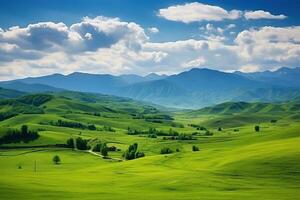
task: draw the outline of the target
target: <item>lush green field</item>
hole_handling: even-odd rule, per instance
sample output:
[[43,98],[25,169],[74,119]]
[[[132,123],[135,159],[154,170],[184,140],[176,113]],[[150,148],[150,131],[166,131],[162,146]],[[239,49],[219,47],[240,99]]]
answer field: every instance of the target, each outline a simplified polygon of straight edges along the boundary
[[[23,107],[28,107],[28,101],[0,105],[0,111],[11,112],[16,104],[22,113],[0,122],[1,136],[9,128],[20,128],[24,123],[31,129],[39,130],[40,137],[36,140],[28,143],[6,144],[1,146],[13,148],[0,150],[0,199],[134,199],[213,199],[253,199],[276,200],[281,199],[294,200],[299,199],[300,193],[300,125],[299,110],[294,110],[275,112],[268,107],[268,112],[245,112],[237,114],[212,113],[185,112],[169,113],[158,111],[148,105],[123,99],[79,94],[66,93],[57,95],[37,106],[30,102],[31,106],[41,109],[43,113],[31,114],[27,110],[23,112]],[[79,136],[88,139],[91,146],[99,140],[122,150],[115,152],[109,152],[110,159],[104,159],[87,151],[81,151],[55,147],[34,147],[40,145],[64,144],[69,137],[75,138]],[[166,140],[161,136],[150,138],[145,135],[127,135],[127,127],[143,130],[150,128],[166,131],[170,129],[186,134],[199,133],[193,136],[196,140]],[[60,119],[66,121],[95,124],[98,130],[94,131],[89,130],[54,126],[48,123]],[[127,161],[121,161],[123,152],[134,142],[138,143],[140,151],[145,153],[145,157]],[[147,116],[159,116],[168,114],[172,116],[175,120],[163,120],[158,123],[146,120]],[[205,126],[214,135],[208,136],[189,124]],[[162,156],[159,151],[164,147],[169,147],[174,151],[179,148],[179,152]],[[61,164],[57,165],[53,164],[52,159],[55,154],[61,158]],[[101,130],[105,125],[113,128],[115,132]],[[260,126],[260,132],[253,131],[255,124]],[[199,147],[200,151],[192,151],[193,144]],[[94,116],[92,112],[100,112],[101,116]],[[271,119],[277,119],[275,123],[270,123]],[[135,114],[145,116],[137,118]],[[27,148],[16,149],[21,146]],[[218,131],[219,126],[222,130]]]

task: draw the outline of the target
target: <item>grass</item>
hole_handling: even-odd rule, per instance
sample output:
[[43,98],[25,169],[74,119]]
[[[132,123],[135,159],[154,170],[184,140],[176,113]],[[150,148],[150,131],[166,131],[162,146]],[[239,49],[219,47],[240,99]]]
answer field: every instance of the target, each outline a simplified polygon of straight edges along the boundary
[[[100,97],[89,96],[89,103],[81,101],[82,95],[76,94],[68,94],[67,102],[74,101],[65,112],[60,105],[66,103],[64,98],[57,97],[39,107],[44,109],[45,114],[22,114],[0,122],[0,133],[9,128],[19,128],[22,124],[26,124],[32,129],[43,129],[38,140],[25,144],[10,144],[10,146],[28,146],[28,148],[20,149],[0,150],[0,199],[109,199],[113,200],[124,199],[168,199],[235,200],[241,199],[292,200],[300,199],[300,137],[299,133],[300,127],[297,111],[293,113],[275,113],[254,114],[256,113],[193,115],[189,112],[174,113],[175,122],[183,124],[184,128],[172,127],[169,122],[157,123],[151,123],[141,119],[134,119],[131,114],[135,112],[144,112],[144,105],[139,103],[111,98],[104,102]],[[113,145],[122,150],[118,152],[109,152],[109,156],[113,158],[122,158],[122,153],[134,142],[139,143],[139,150],[145,153],[146,157],[133,160],[120,162],[112,159],[104,159],[85,151],[79,151],[60,148],[34,148],[35,145],[65,143],[67,138],[80,136],[91,140],[89,144],[94,145],[97,140],[107,142],[108,146]],[[151,127],[166,131],[171,128],[181,133],[189,134],[199,131],[188,125],[192,123],[204,126],[215,134],[211,136],[196,135],[197,140],[187,141],[165,140],[161,137],[151,138],[139,135],[126,135],[127,126],[142,130],[146,130]],[[41,122],[59,120],[57,119],[70,120],[85,123],[92,123],[99,127],[106,125],[113,127],[117,132],[93,131],[39,124]],[[161,147],[168,147],[173,150],[180,149],[176,153],[165,155],[159,154]],[[94,116],[89,113],[91,107],[101,109],[101,116]],[[60,165],[54,165],[52,159],[54,155],[59,155],[62,161]],[[258,124],[261,128],[261,132],[255,132],[253,127]],[[199,147],[200,151],[192,152],[192,145]],[[274,118],[279,119],[275,124],[269,121]],[[222,127],[222,131],[217,131],[218,127]],[[113,109],[113,112],[109,111],[106,107]]]

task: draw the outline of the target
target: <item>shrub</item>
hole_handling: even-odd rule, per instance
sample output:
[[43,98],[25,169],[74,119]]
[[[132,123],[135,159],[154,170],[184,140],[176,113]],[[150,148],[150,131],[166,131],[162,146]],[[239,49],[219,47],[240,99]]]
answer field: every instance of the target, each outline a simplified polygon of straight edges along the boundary
[[192,147],[192,151],[199,151],[199,148],[197,146],[193,145]]
[[259,132],[260,130],[260,128],[257,124],[254,128],[256,132]]
[[57,164],[55,165],[60,164],[61,161],[59,156],[57,155],[55,155],[52,160],[53,160],[54,164]]
[[115,131],[112,127],[108,126],[104,126],[103,129],[105,131],[111,132],[115,132]]
[[214,133],[207,130],[205,133],[206,136],[212,136],[213,134]]
[[86,127],[90,130],[96,130],[96,126],[94,124],[90,124]]
[[174,152],[170,149],[171,148],[166,147],[165,147],[161,149],[160,154],[170,154]]
[[222,128],[220,127],[219,126],[218,131],[222,131]]
[[146,155],[142,152],[137,152],[136,154],[136,158],[144,157]]
[[271,119],[270,122],[272,123],[276,123],[278,121],[275,119]]

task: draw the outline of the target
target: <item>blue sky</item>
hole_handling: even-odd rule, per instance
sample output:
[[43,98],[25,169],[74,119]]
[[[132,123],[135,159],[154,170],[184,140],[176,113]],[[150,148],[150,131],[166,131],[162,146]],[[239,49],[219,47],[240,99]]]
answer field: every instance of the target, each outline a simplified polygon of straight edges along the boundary
[[1,0],[0,15],[0,79],[4,80],[28,76],[37,76],[54,73],[70,73],[74,71],[80,71],[92,73],[103,73],[122,74],[126,73],[146,74],[151,72],[164,73],[175,73],[195,67],[204,67],[226,71],[253,71],[274,70],[282,66],[291,67],[299,66],[300,44],[300,1],[294,0],[265,0],[237,1],[203,0],[199,1],[113,0],[13,0]]

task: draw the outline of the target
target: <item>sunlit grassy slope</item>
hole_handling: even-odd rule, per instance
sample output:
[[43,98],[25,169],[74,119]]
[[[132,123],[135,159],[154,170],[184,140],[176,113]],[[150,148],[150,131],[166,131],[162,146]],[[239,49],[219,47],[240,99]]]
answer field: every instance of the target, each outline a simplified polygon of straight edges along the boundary
[[[205,200],[224,199],[267,199],[276,200],[280,199],[293,200],[299,199],[300,193],[300,132],[299,109],[279,111],[265,108],[269,112],[229,112],[196,114],[189,112],[173,113],[174,122],[167,120],[160,123],[155,123],[134,117],[136,113],[147,115],[156,115],[171,114],[161,112],[148,105],[125,99],[106,96],[97,96],[78,93],[62,93],[53,95],[51,99],[37,106],[30,105],[43,111],[41,114],[21,114],[0,122],[0,128],[1,132],[9,128],[19,128],[22,124],[26,124],[32,129],[40,129],[40,139],[26,144],[10,144],[5,146],[28,146],[28,148],[16,149],[4,149],[0,151],[0,199],[110,199],[114,200],[123,199],[201,199]],[[62,144],[69,138],[77,136],[92,139],[91,144],[97,139],[119,147],[121,152],[109,152],[110,158],[122,158],[122,154],[129,144],[136,142],[139,144],[139,150],[145,153],[146,157],[134,160],[121,162],[113,159],[104,159],[86,152],[50,147],[36,148],[35,145]],[[193,124],[204,126],[215,134],[211,136],[197,135],[197,140],[185,141],[165,140],[161,137],[155,138],[127,135],[127,128],[130,127],[141,130],[145,130],[151,127],[167,131],[171,128],[181,133],[191,134],[200,131],[188,125]],[[95,124],[98,129],[104,126],[112,126],[117,132],[93,131],[53,126],[41,123],[53,121],[58,119]],[[174,150],[177,148],[181,151],[168,155],[159,155],[161,147],[169,147]],[[54,155],[59,155],[62,161],[61,165],[54,165],[52,159]],[[8,110],[14,107],[2,104],[0,110]],[[254,125],[260,125],[261,132],[254,132]],[[200,151],[192,152],[192,145],[198,146]],[[93,112],[99,112],[102,116],[94,116]],[[174,127],[175,122],[185,127]],[[281,106],[290,108],[290,102]],[[277,123],[271,123],[275,118]],[[220,126],[223,131],[217,131]]]

